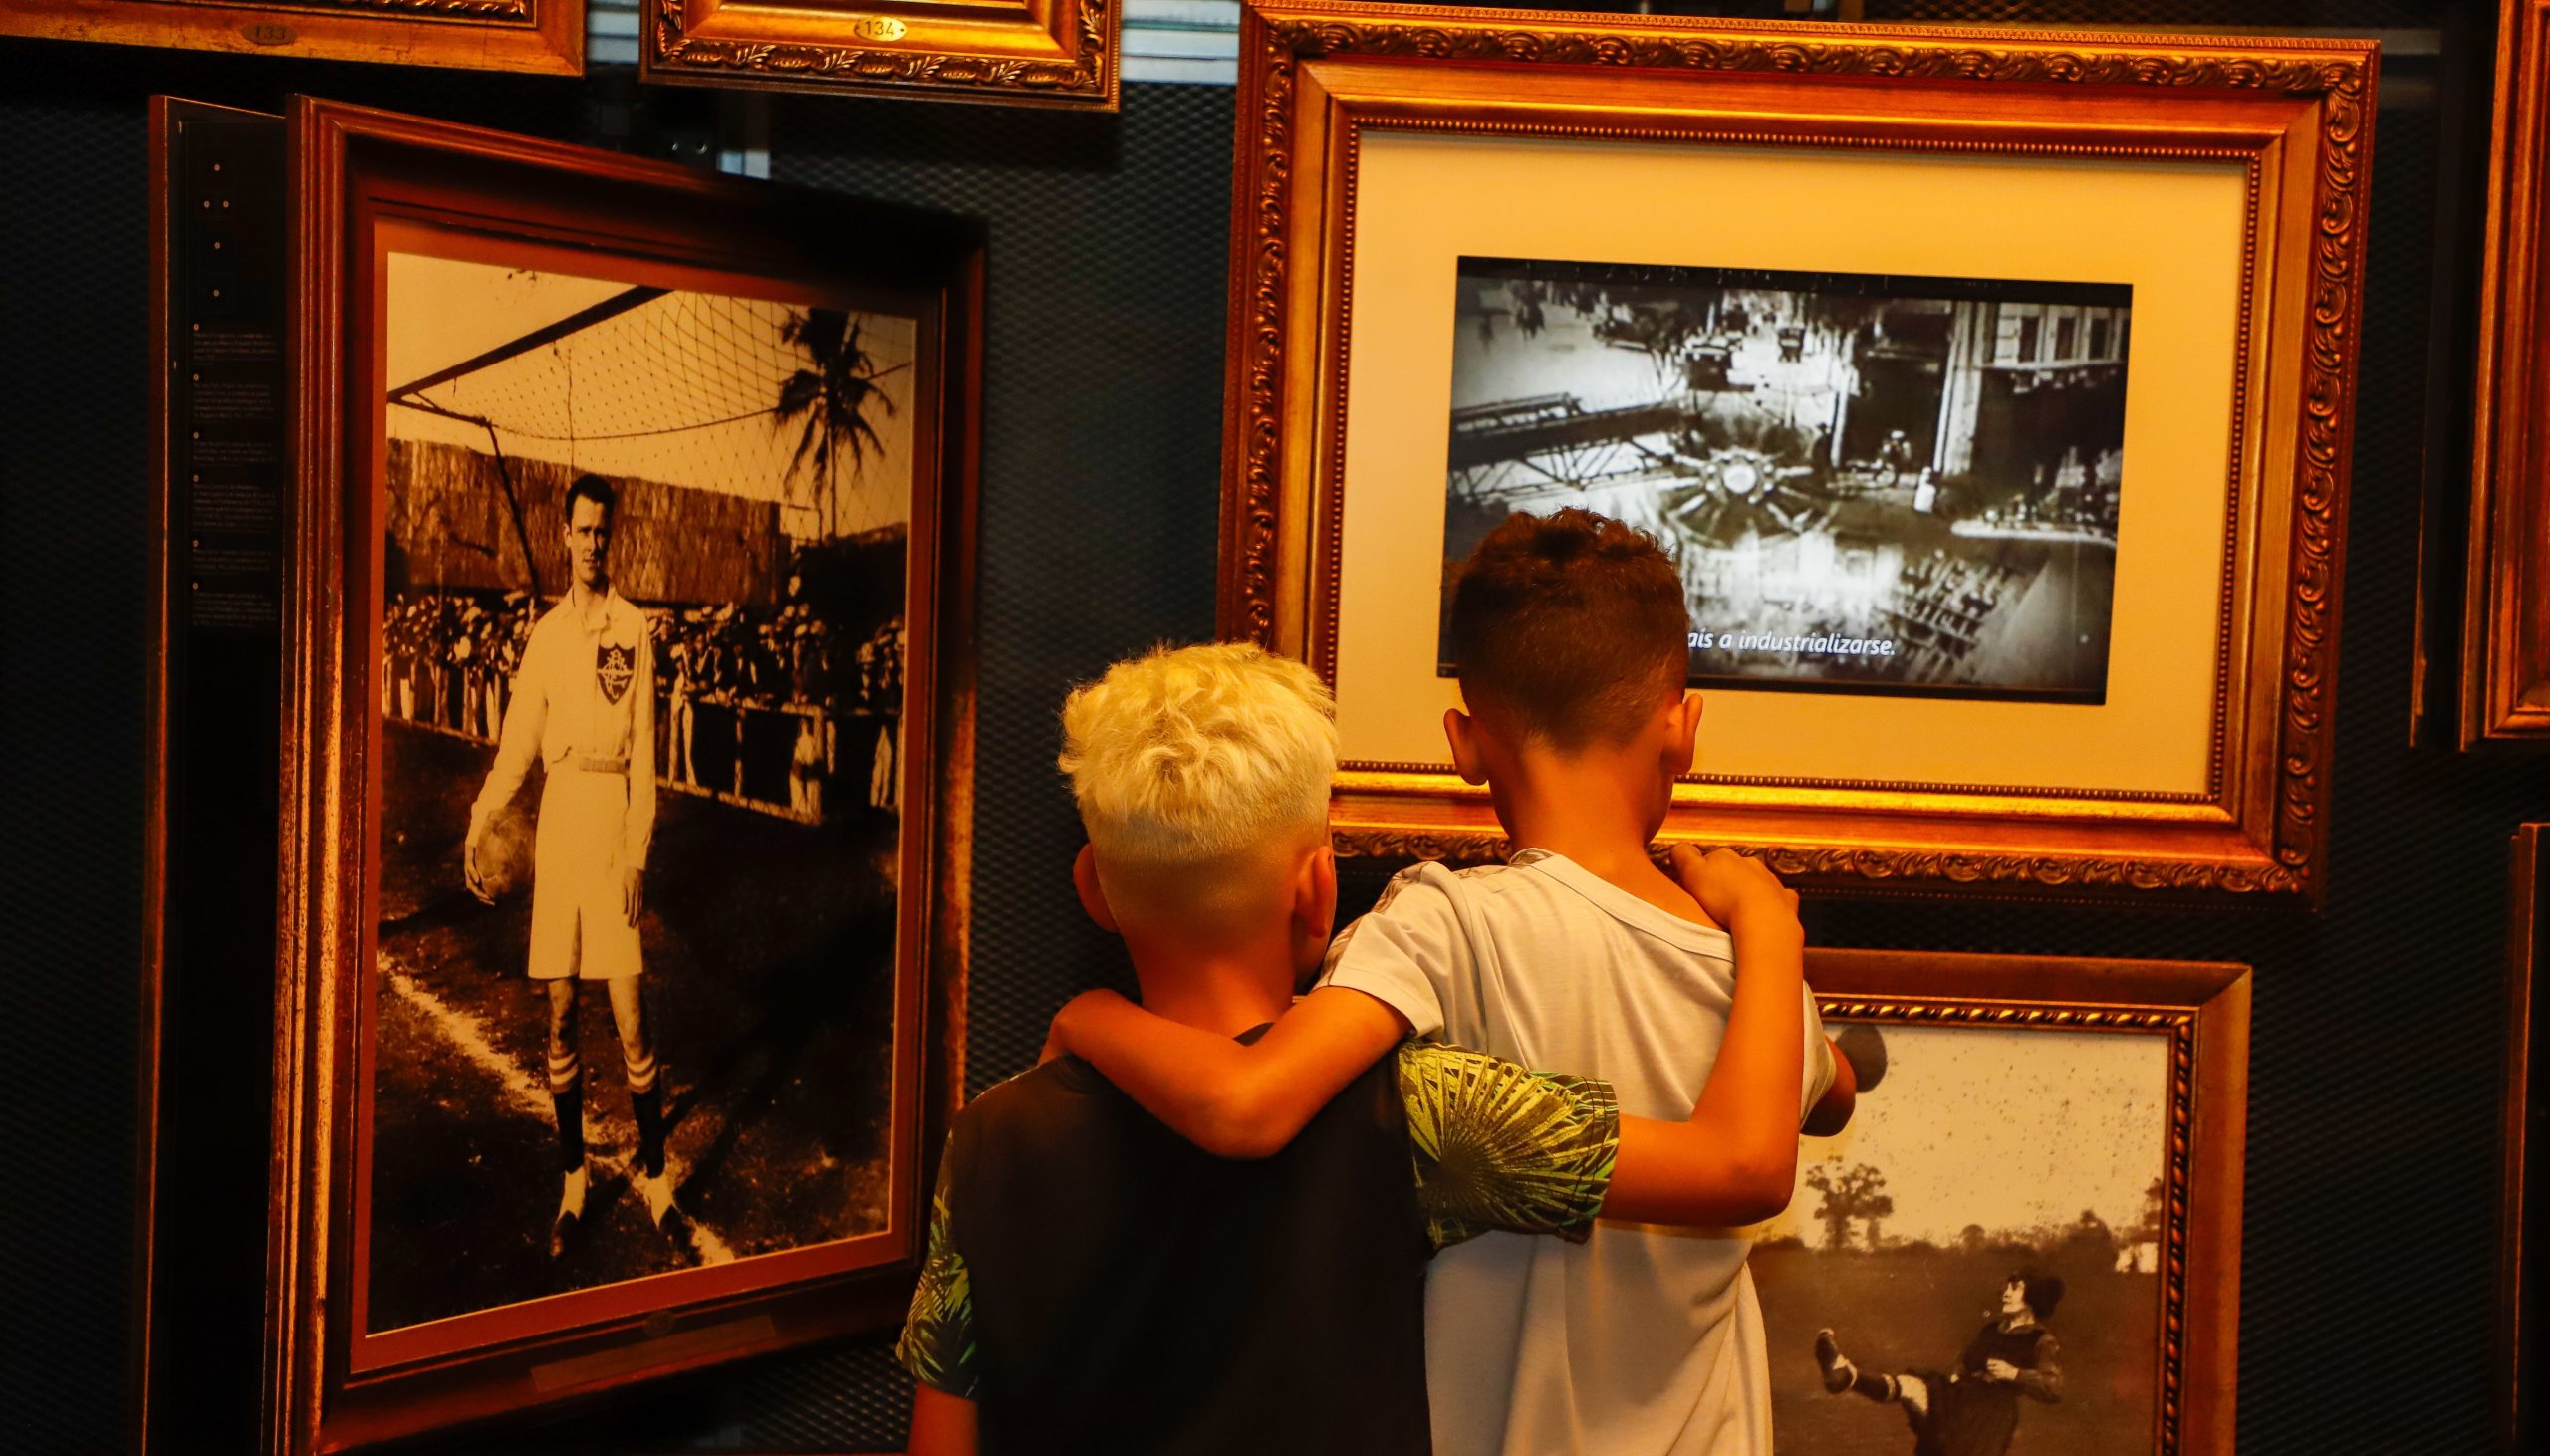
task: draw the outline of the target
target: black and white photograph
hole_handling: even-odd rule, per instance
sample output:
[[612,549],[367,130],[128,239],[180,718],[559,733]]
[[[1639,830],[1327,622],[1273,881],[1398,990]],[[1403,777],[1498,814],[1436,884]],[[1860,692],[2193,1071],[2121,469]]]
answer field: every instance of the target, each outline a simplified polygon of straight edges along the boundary
[[1835,691],[2096,704],[2106,699],[2124,447],[2132,287],[2112,283],[1903,276],[1462,257],[1458,263],[1444,543],[1447,570],[1507,514],[1584,507],[1652,532],[1678,561],[1690,612],[1689,683],[1759,690]]
[[2012,1451],[2060,1451],[2082,1456],[2143,1456],[2153,1450],[2159,1410],[2161,1288],[2171,1067],[2168,1038],[2095,1031],[1833,1022],[1831,1030],[1861,1073],[1862,1094],[1850,1126],[1836,1138],[1806,1143],[1790,1209],[1760,1229],[1751,1262],[1764,1315],[1778,1451],[1822,1456],[1999,1456]]
[[385,261],[385,493],[379,566],[377,949],[370,1078],[367,1327],[377,1333],[664,1272],[808,1247],[883,1229],[890,1215],[906,590],[914,471],[916,319],[395,251]]

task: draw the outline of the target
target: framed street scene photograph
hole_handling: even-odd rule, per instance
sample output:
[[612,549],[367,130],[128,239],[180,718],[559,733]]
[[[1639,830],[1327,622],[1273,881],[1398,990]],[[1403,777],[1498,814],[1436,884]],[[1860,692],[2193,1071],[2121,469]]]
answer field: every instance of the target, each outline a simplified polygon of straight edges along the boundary
[[1866,893],[2252,896],[2315,904],[2323,889],[2333,675],[2375,56],[2369,42],[1944,31],[1326,3],[1256,3],[1244,11],[1220,593],[1221,629],[1305,657],[1335,685],[1344,756],[1334,805],[1345,851],[1480,859],[1498,849],[1486,794],[1453,774],[1439,724],[1459,694],[1440,625],[1449,583],[1467,549],[1509,512],[1589,508],[1650,531],[1677,561],[1690,613],[1689,684],[1706,695],[1698,770],[1678,788],[1666,838],[1744,847],[1812,887]]
[[298,482],[289,660],[278,1136],[291,1151],[274,1254],[291,1277],[272,1336],[293,1382],[286,1431],[343,1447],[892,1320],[916,1261],[929,1162],[958,1086],[970,790],[971,609],[981,235],[976,225],[322,103],[296,102],[289,133],[305,206],[295,236]]
[[1828,1030],[1861,1072],[1862,1097],[1842,1134],[1803,1144],[1797,1194],[1785,1214],[1758,1229],[1752,1260],[1768,1343],[1777,1445],[1781,1453],[1868,1453],[2047,1449],[2101,1456],[2232,1451],[2249,972],[2238,965],[1815,950],[1808,968]]
[[225,0],[13,0],[0,10],[0,35],[345,60],[570,75],[583,71],[586,22],[584,0],[279,0],[254,4]]
[[[2101,704],[2105,698],[2120,485],[2131,287],[1980,279],[1918,279],[1461,258],[1442,560],[1457,563],[1511,510],[1581,505],[1675,543],[1691,620],[1690,685]],[[1456,670],[1446,647],[1437,675]]]

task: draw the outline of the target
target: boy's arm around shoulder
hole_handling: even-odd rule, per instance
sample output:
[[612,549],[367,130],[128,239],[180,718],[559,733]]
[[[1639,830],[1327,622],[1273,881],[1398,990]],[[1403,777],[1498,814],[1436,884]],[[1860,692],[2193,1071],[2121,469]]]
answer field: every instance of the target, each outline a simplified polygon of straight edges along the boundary
[[1084,1058],[1146,1110],[1197,1147],[1221,1157],[1264,1158],[1282,1149],[1328,1101],[1407,1034],[1408,1023],[1396,1009],[1361,991],[1332,986],[1316,989],[1286,1012],[1252,1045],[1158,1017],[1112,991],[1088,991],[1065,1005],[1053,1023],[1052,1038],[1065,1050]]
[[1083,993],[1055,1016],[1047,1046],[1083,1057],[1149,1113],[1202,1149],[1224,1157],[1261,1158],[1279,1151],[1347,1085],[1408,1035],[1436,1036],[1444,1021],[1431,972],[1457,969],[1468,952],[1457,911],[1441,885],[1430,882],[1420,868],[1395,877],[1373,910],[1348,927],[1329,949],[1327,975],[1334,979],[1302,999],[1253,1044],[1244,1045],[1152,1015],[1112,992]]
[[1719,849],[1704,857],[1679,846],[1672,852],[1673,871],[1713,919],[1727,926],[1737,945],[1736,993],[1723,1042],[1690,1118],[1677,1122],[1624,1117],[1614,1175],[1602,1209],[1604,1217],[1679,1225],[1730,1226],[1757,1222],[1785,1208],[1794,1190],[1806,1028],[1802,929],[1797,922],[1795,897],[1759,862]]

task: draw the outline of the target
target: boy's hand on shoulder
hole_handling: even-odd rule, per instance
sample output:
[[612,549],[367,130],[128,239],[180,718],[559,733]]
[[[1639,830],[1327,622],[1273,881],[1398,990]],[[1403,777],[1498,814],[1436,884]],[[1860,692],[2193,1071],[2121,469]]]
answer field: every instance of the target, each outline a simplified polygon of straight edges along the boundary
[[1058,1010],[1050,1024],[1048,1034],[1038,1059],[1039,1066],[1063,1056],[1077,1054],[1071,1030],[1074,1023],[1090,1014],[1093,1007],[1109,1005],[1131,1005],[1119,992],[1101,988],[1082,992]]
[[1709,917],[1735,934],[1798,933],[1798,897],[1760,860],[1721,847],[1702,853],[1689,846],[1675,845],[1667,854],[1674,877]]

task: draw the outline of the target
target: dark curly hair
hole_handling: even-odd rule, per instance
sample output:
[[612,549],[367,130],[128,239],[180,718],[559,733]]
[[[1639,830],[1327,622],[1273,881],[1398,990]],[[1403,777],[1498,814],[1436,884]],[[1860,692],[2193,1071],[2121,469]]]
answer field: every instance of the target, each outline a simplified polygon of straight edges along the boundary
[[1472,711],[1506,717],[1526,734],[1565,749],[1622,741],[1686,681],[1688,616],[1679,573],[1654,538],[1621,522],[1570,507],[1546,517],[1515,513],[1487,534],[1457,570],[1451,588],[1448,639],[1462,691]]

